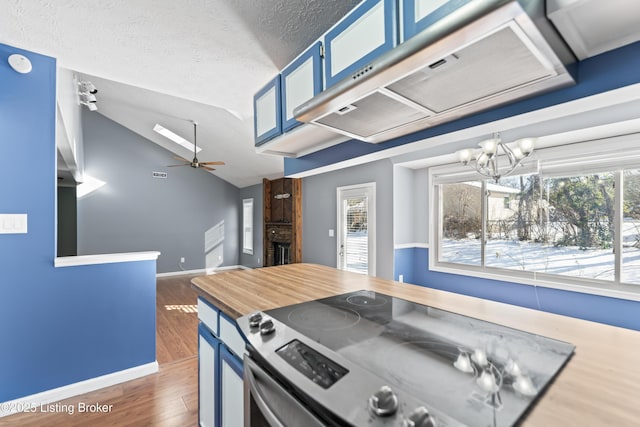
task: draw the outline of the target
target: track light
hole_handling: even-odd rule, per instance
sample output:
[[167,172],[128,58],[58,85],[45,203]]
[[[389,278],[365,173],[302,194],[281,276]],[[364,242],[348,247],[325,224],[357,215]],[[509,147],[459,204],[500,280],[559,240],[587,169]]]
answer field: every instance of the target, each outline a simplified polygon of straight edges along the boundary
[[89,102],[93,103],[97,102],[97,100],[96,96],[90,93],[86,93],[82,92],[83,93],[79,93],[80,100],[83,102]]
[[97,105],[93,102],[87,102],[81,101],[80,104],[87,106],[90,111],[97,111],[98,109]]
[[99,109],[95,103],[97,102],[97,98],[95,95],[98,91],[96,87],[91,82],[87,81],[77,81],[78,89],[78,100],[79,104],[86,106],[90,111],[96,111]]
[[86,92],[91,94],[95,94],[99,92],[98,91],[97,89],[91,82],[87,81],[82,81],[78,82],[79,92]]

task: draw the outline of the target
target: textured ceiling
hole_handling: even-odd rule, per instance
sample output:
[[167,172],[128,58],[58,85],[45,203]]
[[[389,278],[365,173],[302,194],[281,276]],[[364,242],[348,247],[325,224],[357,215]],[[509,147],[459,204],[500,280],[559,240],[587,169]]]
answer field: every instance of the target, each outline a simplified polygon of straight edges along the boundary
[[[148,132],[142,130],[151,121],[158,122],[179,133],[179,125],[171,127],[171,117],[193,118],[188,114],[211,109],[199,119],[204,133],[207,128],[224,135],[224,138],[202,138],[203,149],[216,153],[215,157],[232,164],[244,159],[257,164],[262,158],[265,166],[254,171],[268,176],[282,172],[282,160],[259,156],[252,151],[252,95],[356,4],[357,0],[335,1],[309,0],[135,0],[0,0],[0,42],[58,58],[58,65],[94,78],[98,90],[99,112],[148,138]],[[239,187],[259,182],[261,177],[248,170],[228,173],[221,170],[214,173]],[[190,107],[184,100],[195,102]],[[138,88],[147,90],[140,95]]]

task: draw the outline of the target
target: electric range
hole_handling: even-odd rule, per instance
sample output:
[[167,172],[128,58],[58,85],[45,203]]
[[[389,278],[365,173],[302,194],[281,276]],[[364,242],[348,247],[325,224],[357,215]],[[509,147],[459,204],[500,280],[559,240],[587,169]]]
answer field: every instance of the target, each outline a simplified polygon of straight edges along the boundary
[[[424,427],[429,426],[511,426],[519,421],[573,354],[575,348],[571,344],[371,291],[363,290],[244,316],[237,321],[249,343],[249,356],[325,425],[384,426]],[[290,425],[281,419],[280,425]]]

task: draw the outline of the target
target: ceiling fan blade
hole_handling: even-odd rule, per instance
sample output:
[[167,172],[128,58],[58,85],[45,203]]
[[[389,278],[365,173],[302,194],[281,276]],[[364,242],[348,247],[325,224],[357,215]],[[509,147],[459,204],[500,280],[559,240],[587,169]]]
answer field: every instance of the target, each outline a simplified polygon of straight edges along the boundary
[[178,156],[173,156],[173,158],[179,160],[187,162],[189,162],[188,160],[182,157]]
[[209,171],[213,171],[216,169],[207,166],[203,166],[201,162],[200,166],[201,165],[200,167],[205,169]]
[[200,164],[205,165],[225,165],[225,162],[221,161],[211,161],[209,162],[200,162]]
[[166,167],[175,167],[184,166],[188,166],[191,164],[189,163],[184,163],[186,164],[174,165],[169,165]]

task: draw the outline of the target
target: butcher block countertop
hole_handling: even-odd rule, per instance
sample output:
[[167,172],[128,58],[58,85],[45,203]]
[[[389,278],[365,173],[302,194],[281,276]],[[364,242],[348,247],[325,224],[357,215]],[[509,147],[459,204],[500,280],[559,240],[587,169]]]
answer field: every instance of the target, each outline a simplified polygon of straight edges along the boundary
[[362,289],[372,290],[427,305],[568,342],[576,346],[576,352],[521,424],[527,426],[640,426],[640,332],[452,293],[370,277],[313,264],[291,264],[282,266],[222,273],[194,278],[191,285],[200,295],[233,319],[246,314],[331,296]]

